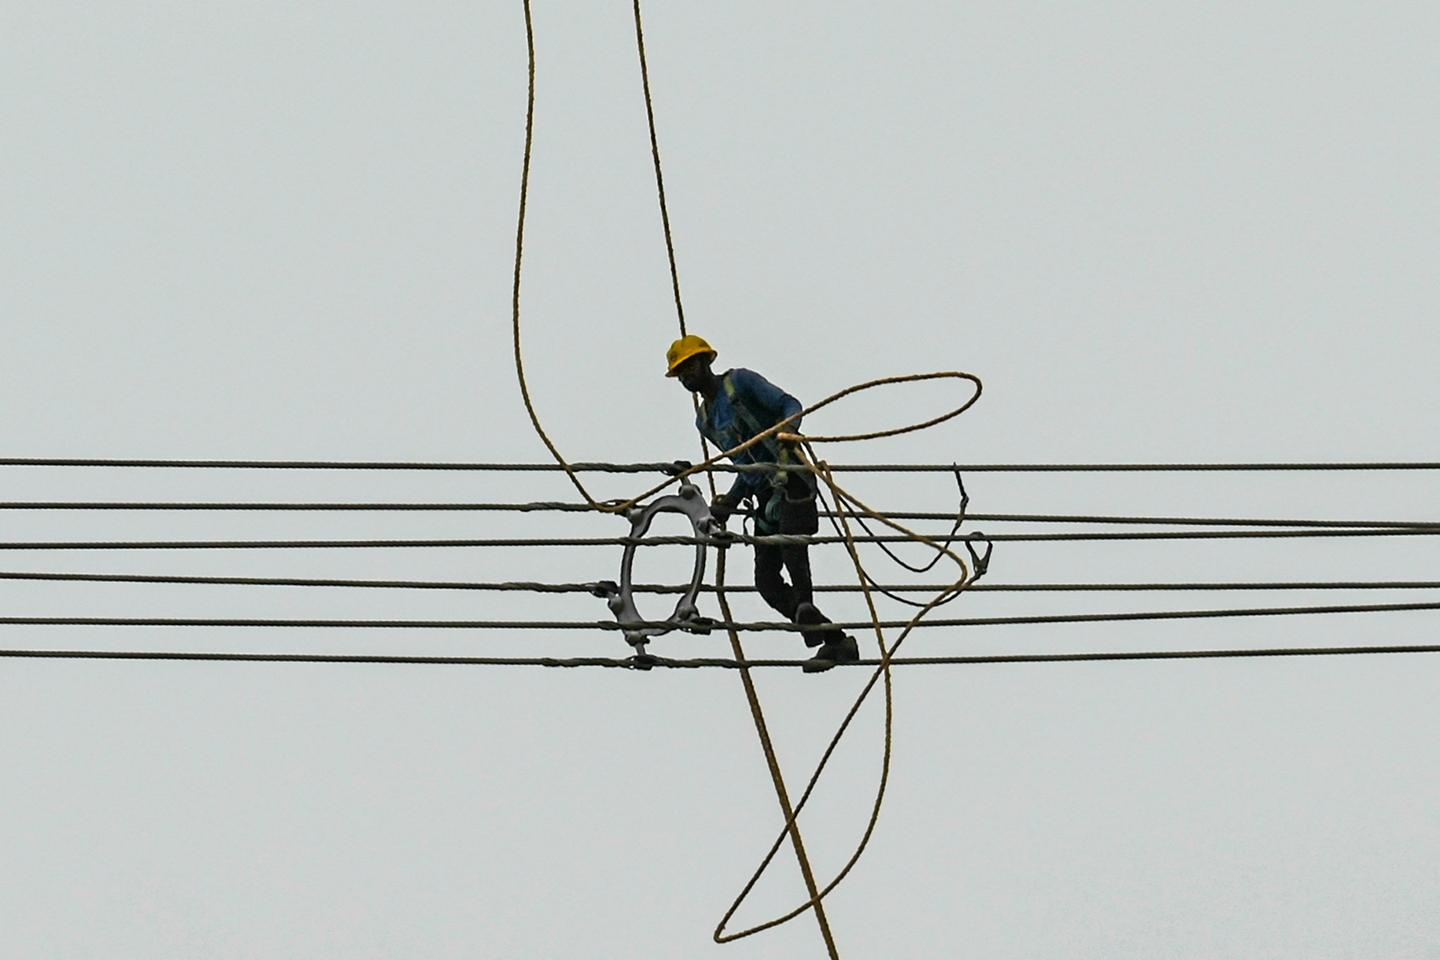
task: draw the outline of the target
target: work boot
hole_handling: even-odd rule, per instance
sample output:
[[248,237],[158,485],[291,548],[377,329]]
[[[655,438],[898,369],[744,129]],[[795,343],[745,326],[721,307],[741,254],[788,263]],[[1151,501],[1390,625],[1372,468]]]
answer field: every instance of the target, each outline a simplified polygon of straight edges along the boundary
[[802,670],[808,673],[830,670],[837,663],[849,663],[859,660],[858,642],[852,637],[841,633],[837,639],[830,639],[823,643],[815,655],[803,663]]
[[[805,625],[818,625],[832,622],[810,602],[802,602],[797,606],[793,620],[796,624]],[[806,646],[817,647],[829,641],[842,637],[843,633],[837,629],[825,631],[807,631],[801,634]]]

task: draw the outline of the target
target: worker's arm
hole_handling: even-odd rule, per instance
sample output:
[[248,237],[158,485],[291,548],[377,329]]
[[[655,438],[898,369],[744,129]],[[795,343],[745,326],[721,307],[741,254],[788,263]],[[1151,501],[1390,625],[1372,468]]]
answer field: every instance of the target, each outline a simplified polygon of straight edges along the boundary
[[738,507],[745,498],[759,489],[764,477],[762,473],[743,473],[738,472],[730,490],[722,496],[726,502],[726,506],[730,512]]
[[[717,520],[723,524],[744,499],[758,489],[762,473],[736,473],[730,490],[717,496],[712,506],[712,513]],[[711,432],[702,415],[697,414],[695,422],[697,429],[704,438],[721,450],[726,448],[725,440]]]

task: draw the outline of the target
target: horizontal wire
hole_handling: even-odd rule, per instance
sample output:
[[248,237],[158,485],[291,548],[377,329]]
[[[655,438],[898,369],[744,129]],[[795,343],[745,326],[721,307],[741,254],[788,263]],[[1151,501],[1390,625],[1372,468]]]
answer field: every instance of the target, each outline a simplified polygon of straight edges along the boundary
[[[1151,463],[1056,463],[832,464],[826,468],[836,472],[944,473],[963,472],[1214,472],[1241,471],[1440,471],[1440,462],[1411,461],[1321,462]],[[556,463],[520,463],[381,461],[127,459],[103,458],[9,458],[0,458],[0,466],[214,469],[356,470],[478,471],[485,472],[559,472],[567,469]],[[636,473],[668,472],[673,469],[672,461],[631,463],[579,462],[567,465],[573,472]],[[734,464],[717,463],[707,468],[719,472],[764,472],[774,470],[772,463]],[[787,470],[807,469],[803,465],[789,464]]]
[[[572,593],[594,594],[601,588],[598,582],[545,583],[530,581],[498,582],[249,577],[0,571],[0,581],[104,582],[162,584],[449,590],[493,592]],[[1393,580],[1389,581],[1301,581],[1117,582],[1012,584],[981,582],[966,587],[966,592],[1253,591],[1440,589],[1440,581]],[[953,588],[954,584],[871,584],[871,590],[933,594]],[[689,584],[634,584],[631,592],[645,594],[687,594]],[[814,593],[844,593],[863,592],[865,588],[857,584],[821,584],[811,587]],[[727,593],[758,593],[756,586],[726,586]],[[715,593],[715,586],[703,583],[699,589],[705,593]]]
[[[673,669],[715,668],[730,669],[803,667],[808,661],[788,659],[666,658],[662,657],[630,658],[579,657],[502,657],[163,651],[127,651],[24,649],[0,649],[0,658],[172,661],[339,664],[534,666],[564,668],[592,667],[637,670],[650,668]],[[1402,645],[1330,647],[1297,647],[1237,649],[1023,654],[891,658],[891,666],[912,666],[1218,659],[1440,653],[1440,644],[1408,644]],[[864,659],[835,665],[843,667],[877,667],[883,662],[877,659]]]
[[[127,550],[232,549],[487,548],[641,546],[722,546],[734,543],[786,546],[846,543],[846,538],[834,535],[782,535],[750,536],[736,533],[720,538],[685,536],[434,539],[321,540],[117,541],[0,541],[0,550]],[[1425,527],[1300,530],[1249,530],[1039,533],[985,534],[980,539],[995,542],[1080,542],[1178,540],[1275,539],[1440,536],[1440,526]],[[851,543],[915,543],[915,538],[907,535],[855,535]]]
[[[47,467],[157,468],[166,469],[231,469],[419,471],[530,472],[555,472],[564,469],[554,463],[495,463],[473,462],[271,460],[223,460],[84,458],[0,458],[0,466]],[[599,462],[573,464],[572,469],[583,472],[638,473],[663,473],[672,468],[672,462],[629,463],[631,464]],[[718,464],[713,469],[722,470],[730,466]]]
[[[965,519],[974,522],[1092,523],[1136,525],[1178,525],[1280,527],[1347,528],[1404,528],[1425,529],[1440,526],[1440,521],[1300,519],[1158,516],[998,513],[967,513]],[[912,519],[954,520],[955,514],[942,513],[909,514],[884,512],[885,516]]]
[[[0,501],[0,511],[193,511],[440,512],[557,512],[596,513],[600,509],[585,503],[560,501],[504,502],[177,502],[105,501]],[[966,513],[965,518],[973,522],[1096,523],[1139,525],[1190,525],[1282,527],[1440,529],[1440,521],[1243,518],[1163,516],[1122,516],[1082,514]],[[933,511],[883,511],[885,516],[898,519],[954,521],[958,514]],[[838,516],[834,511],[820,511],[819,516]],[[737,515],[751,515],[753,511],[737,511]]]
[[552,501],[518,502],[282,502],[193,502],[101,501],[12,501],[0,503],[0,510],[11,511],[31,510],[40,511],[72,510],[83,511],[303,511],[330,512],[345,511],[364,512],[568,512],[587,513],[602,512],[600,508],[578,502]]
[[[1406,603],[1273,607],[1227,609],[1066,614],[943,619],[860,621],[838,621],[814,624],[799,624],[786,621],[707,621],[700,633],[715,629],[804,633],[836,629],[859,630],[874,628],[929,628],[1110,622],[1419,611],[1440,610],[1440,602],[1412,602]],[[6,617],[0,617],[0,625],[293,628],[525,630],[592,630],[613,631],[650,628],[680,629],[668,621],[636,621],[623,624],[613,621],[328,619],[200,618],[60,617]]]

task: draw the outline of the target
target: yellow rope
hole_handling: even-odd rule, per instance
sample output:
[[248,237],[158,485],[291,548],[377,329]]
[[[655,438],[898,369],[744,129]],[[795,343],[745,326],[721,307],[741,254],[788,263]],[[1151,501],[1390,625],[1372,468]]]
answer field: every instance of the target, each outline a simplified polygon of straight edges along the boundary
[[536,65],[532,14],[530,0],[523,0],[527,47],[528,81],[524,147],[518,209],[512,293],[512,336],[515,366],[523,402],[535,431],[556,461],[560,464],[579,493],[592,506],[603,506],[593,498],[543,428],[529,392],[522,353],[520,315],[522,264],[524,244],[524,232],[533,141]]
[[[792,806],[749,668],[741,665],[739,672],[755,726],[785,821],[785,825],[771,853],[715,932],[715,940],[722,943],[721,932],[725,923],[763,872],[783,841],[788,835],[796,856],[810,899],[792,915],[797,915],[807,909],[813,909],[830,957],[838,960],[839,954],[822,902],[825,891],[819,891],[798,824],[798,809]],[[724,589],[726,550],[720,550],[717,557],[716,590],[722,614],[727,622],[732,622],[733,618]],[[746,658],[736,629],[726,628],[734,659],[743,663]]]
[[[732,458],[774,435],[783,440],[813,442],[847,442],[896,436],[924,429],[949,420],[965,412],[978,401],[983,389],[981,380],[972,374],[960,371],[943,371],[878,378],[845,388],[777,423],[740,444],[721,452],[614,507],[615,511],[623,511],[693,474],[706,469],[723,459]],[[813,437],[785,432],[793,421],[805,418],[839,400],[856,393],[881,386],[942,379],[963,380],[973,385],[975,391],[964,403],[939,416],[925,421],[870,433],[829,437]]]
[[[713,933],[716,943],[730,942],[777,926],[813,909],[831,959],[838,960],[838,952],[823,906],[823,899],[849,874],[865,850],[877,826],[887,786],[893,752],[893,689],[890,663],[896,651],[927,612],[954,597],[972,582],[971,571],[960,557],[943,544],[907,528],[872,509],[836,483],[827,463],[815,456],[813,443],[848,442],[900,435],[932,427],[962,414],[977,402],[984,387],[978,377],[965,372],[950,371],[881,378],[846,387],[734,447],[711,456],[702,436],[702,462],[627,500],[600,501],[593,497],[543,427],[527,384],[521,340],[521,277],[535,104],[535,50],[530,0],[522,0],[526,27],[528,74],[525,138],[517,222],[512,299],[512,333],[515,368],[522,399],[535,431],[587,504],[604,512],[620,513],[696,473],[705,472],[713,501],[716,490],[711,466],[723,458],[731,458],[772,436],[802,445],[803,459],[832,493],[840,529],[866,601],[880,651],[880,663],[855,700],[817,764],[798,803],[792,806],[749,668],[741,667],[739,673],[786,824]],[[797,821],[838,745],[877,682],[883,678],[885,695],[884,747],[881,772],[867,825],[856,847],[839,872],[823,889],[818,888]],[[851,507],[954,560],[961,576],[915,614],[892,645],[887,645],[872,592],[875,582],[861,561],[849,521]],[[938,417],[891,429],[860,434],[807,437],[785,431],[793,422],[848,396],[875,387],[941,379],[968,381],[975,390],[965,402]],[[732,934],[724,930],[770,864],[787,837],[792,842],[810,899],[785,914]],[[639,0],[633,0],[637,40],[664,231],[679,324],[683,335],[685,324],[664,190],[643,43],[643,30]],[[725,621],[734,621],[724,589],[725,550],[718,552],[716,592]],[[735,660],[746,660],[738,632],[727,630]]]
[[[838,949],[815,883],[814,874],[794,815],[757,692],[748,668],[740,667],[740,674],[752,718],[772,779],[777,798],[787,823],[787,828],[829,957],[833,960],[839,960]],[[676,259],[666,198],[644,42],[644,34],[640,0],[632,0],[637,48],[653,161],[658,200],[679,328],[682,338],[687,332]],[[726,552],[722,550],[718,554],[716,589],[719,603],[727,621],[731,620],[724,585]],[[745,657],[738,633],[732,628],[727,628],[734,658],[743,662]],[[700,438],[702,462],[713,463],[704,434]],[[712,503],[717,493],[713,471],[705,469]],[[692,393],[692,407],[698,419],[700,412],[699,398]]]
[[[879,647],[881,661],[853,703],[818,762],[794,811],[796,818],[803,809],[840,742],[877,682],[883,678],[885,694],[884,746],[881,774],[867,825],[854,851],[834,878],[815,897],[782,915],[732,934],[725,934],[724,929],[773,860],[786,834],[781,833],[716,927],[713,936],[716,943],[726,943],[775,927],[794,918],[828,895],[852,870],[868,845],[878,823],[888,781],[893,750],[893,692],[890,664],[897,650],[922,618],[930,611],[965,589],[973,579],[964,561],[941,543],[898,524],[859,501],[837,484],[824,461],[818,460],[807,444],[808,460],[835,496],[835,507],[850,556],[864,593]],[[848,519],[846,501],[859,506],[860,512],[889,526],[936,550],[956,563],[961,576],[915,614],[892,645],[887,646],[871,589],[874,583],[859,556]]]

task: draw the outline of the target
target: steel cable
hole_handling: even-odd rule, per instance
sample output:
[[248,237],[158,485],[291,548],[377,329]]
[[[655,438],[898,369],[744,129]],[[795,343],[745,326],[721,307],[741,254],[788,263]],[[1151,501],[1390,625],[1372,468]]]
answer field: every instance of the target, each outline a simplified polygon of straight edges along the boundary
[[[467,539],[276,540],[114,541],[0,541],[0,551],[43,550],[204,550],[237,549],[525,548],[634,546],[641,547],[720,545],[721,541],[708,537],[682,536],[610,537],[471,538]],[[1440,535],[1440,528],[1381,528],[1373,529],[1225,530],[1211,531],[1034,533],[986,534],[985,540],[996,542],[1121,542],[1195,540],[1240,540],[1423,537]],[[803,545],[832,545],[846,542],[843,536],[782,534],[757,536],[736,533],[727,535],[723,542],[780,546]],[[913,535],[857,535],[851,539],[856,544],[913,543]]]
[[[383,471],[574,472],[650,474],[666,471],[672,464],[668,461],[625,463],[596,461],[516,463],[444,461],[370,461],[72,458],[0,457],[0,466],[198,469],[364,470]],[[925,464],[903,463],[830,464],[830,472],[915,473],[987,472],[1021,473],[1036,472],[1299,472],[1440,471],[1440,462],[1419,461],[1309,462],[1053,463],[947,463]],[[707,468],[717,472],[764,472],[775,469],[773,465],[714,462]]]
[[[0,501],[0,511],[89,511],[180,512],[230,511],[261,512],[548,512],[590,513],[605,512],[589,504],[561,501],[505,502],[304,502],[282,501],[219,502],[191,501]],[[1075,514],[990,513],[884,510],[885,515],[897,519],[954,521],[958,518],[978,522],[1006,522],[1072,524],[1086,523],[1163,526],[1245,526],[1266,527],[1440,529],[1438,521],[1257,518]],[[819,517],[837,518],[835,510],[819,510]],[[737,510],[735,516],[751,516],[751,510]]]
[[[1400,603],[1110,612],[896,620],[873,619],[804,625],[788,621],[736,621],[724,619],[705,624],[705,630],[733,630],[747,632],[823,632],[830,629],[861,630],[869,628],[916,629],[1091,623],[1427,611],[1440,610],[1440,602],[1404,602]],[[653,627],[672,626],[668,621],[633,621],[623,625],[615,621],[313,618],[182,618],[178,617],[0,616],[0,625],[305,628],[486,630],[621,631],[626,627]],[[927,611],[939,605],[933,601],[923,607]]]
[[[685,669],[708,668],[733,669],[773,668],[794,669],[807,661],[788,659],[670,658],[648,656],[642,664],[635,658],[577,657],[496,657],[348,654],[276,653],[138,650],[39,649],[0,648],[0,658],[284,663],[501,666],[594,667],[631,670],[657,668]],[[1399,645],[1122,651],[889,658],[889,666],[920,666],[1135,661],[1414,654],[1440,652],[1440,644],[1403,644]],[[859,659],[836,667],[878,667],[883,662],[878,659]]]
[[[558,583],[527,581],[505,581],[501,582],[300,578],[229,576],[201,576],[63,572],[0,571],[0,581],[102,582],[164,584],[440,590],[492,592],[529,592],[547,594],[595,594],[603,589],[599,581]],[[1128,592],[1401,590],[1440,589],[1440,580],[1373,580],[1369,581],[1264,581],[1012,583],[974,583],[965,592]],[[876,584],[870,587],[880,593],[934,593],[946,589],[946,584]],[[633,584],[632,593],[680,595],[689,591],[689,584],[646,584]],[[862,593],[865,587],[854,584],[818,584],[811,587],[814,593]],[[725,585],[726,593],[755,593],[759,591],[752,585]],[[716,593],[714,584],[701,584],[702,593]]]

